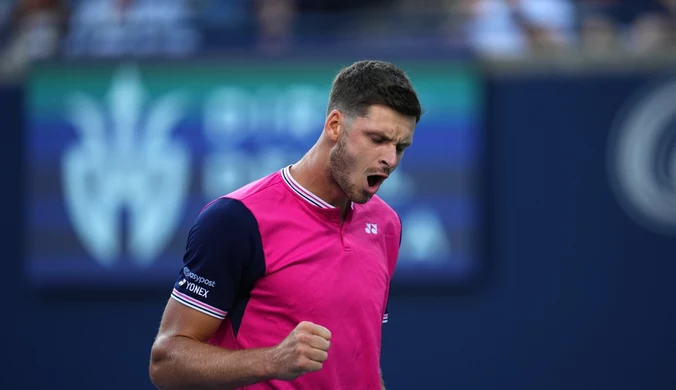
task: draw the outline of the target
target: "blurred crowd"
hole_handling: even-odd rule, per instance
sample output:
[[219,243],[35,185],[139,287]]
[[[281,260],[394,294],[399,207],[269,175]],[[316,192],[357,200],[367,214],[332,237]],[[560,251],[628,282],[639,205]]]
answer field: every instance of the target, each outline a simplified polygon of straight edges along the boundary
[[510,58],[527,56],[567,54],[572,51],[592,56],[600,56],[621,53],[640,56],[676,51],[676,0],[0,0],[0,72],[18,74],[34,60],[58,57],[83,58],[206,56],[241,50],[280,53],[300,47],[327,48],[378,48],[403,50],[464,52],[484,57]]

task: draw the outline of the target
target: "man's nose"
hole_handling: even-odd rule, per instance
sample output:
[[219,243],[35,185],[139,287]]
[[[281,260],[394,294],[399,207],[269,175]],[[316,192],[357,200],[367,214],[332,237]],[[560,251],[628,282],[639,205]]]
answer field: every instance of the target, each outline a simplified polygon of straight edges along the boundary
[[396,146],[392,145],[392,146],[388,147],[386,153],[381,156],[380,164],[385,166],[391,169],[395,167],[397,163],[397,151]]

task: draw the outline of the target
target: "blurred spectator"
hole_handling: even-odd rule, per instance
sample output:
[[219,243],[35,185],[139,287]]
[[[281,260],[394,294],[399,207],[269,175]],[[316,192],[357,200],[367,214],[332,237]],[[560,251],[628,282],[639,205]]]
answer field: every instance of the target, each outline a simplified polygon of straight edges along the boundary
[[107,57],[134,56],[179,56],[197,52],[199,41],[199,35],[196,27],[192,22],[192,8],[189,0],[78,0],[75,5],[65,55],[74,56]]
[[60,45],[67,23],[67,11],[63,0],[20,0],[12,11],[9,28],[9,37],[0,56],[0,72],[8,74],[20,74],[31,61],[52,57],[58,53]]
[[255,6],[254,1],[248,0],[191,0],[191,4],[194,15],[195,26],[200,34],[200,52],[205,54],[210,53],[217,53],[232,49],[250,48],[256,41],[257,22],[254,10]]
[[511,57],[546,51],[557,51],[568,47],[572,41],[575,20],[572,4],[567,0],[470,0],[463,6],[468,16],[464,32],[465,38],[469,44],[478,54],[493,57]]
[[474,15],[476,7],[476,0],[468,0],[464,1],[458,0],[441,0],[439,13],[443,15],[443,21],[441,22],[439,32],[443,37],[442,41],[450,46],[463,47],[467,47],[467,34],[466,27]]
[[258,29],[258,38],[257,45],[259,50],[266,52],[279,52],[284,50],[291,46],[293,42],[294,23],[297,12],[297,0],[257,0],[255,9]]
[[627,45],[630,52],[636,54],[649,54],[662,52],[670,48],[673,37],[671,34],[669,22],[665,15],[657,13],[646,13],[638,17],[630,27]]
[[670,49],[672,52],[676,52],[676,0],[659,0],[664,8],[664,12],[667,19],[669,34],[670,45]]
[[525,35],[530,53],[535,54],[543,54],[558,53],[570,49],[573,43],[575,19],[574,9],[568,0],[508,0],[515,18],[523,31]]
[[622,45],[616,23],[610,18],[602,14],[586,16],[581,24],[580,31],[579,48],[582,53],[588,56],[599,57],[617,53],[622,49]]
[[0,39],[3,44],[6,37],[9,33],[8,29],[11,21],[13,10],[16,6],[16,0],[8,0],[0,3]]

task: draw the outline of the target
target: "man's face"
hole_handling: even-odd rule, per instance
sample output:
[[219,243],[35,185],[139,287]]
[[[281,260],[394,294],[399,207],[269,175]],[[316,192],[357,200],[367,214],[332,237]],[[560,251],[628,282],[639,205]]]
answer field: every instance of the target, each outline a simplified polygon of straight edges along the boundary
[[403,115],[386,106],[374,105],[369,110],[365,117],[346,118],[344,128],[331,151],[328,169],[330,176],[351,201],[359,204],[366,203],[376,193],[380,186],[393,170],[397,167],[403,156],[405,149],[412,144],[416,118]]

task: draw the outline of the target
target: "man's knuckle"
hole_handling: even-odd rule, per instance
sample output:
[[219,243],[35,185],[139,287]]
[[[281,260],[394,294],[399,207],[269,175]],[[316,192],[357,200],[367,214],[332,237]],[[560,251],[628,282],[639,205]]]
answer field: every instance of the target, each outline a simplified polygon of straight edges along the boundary
[[296,339],[299,343],[306,344],[308,344],[310,340],[309,335],[305,333],[299,333],[298,335],[297,333]]

